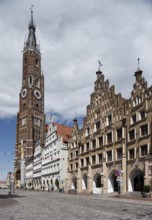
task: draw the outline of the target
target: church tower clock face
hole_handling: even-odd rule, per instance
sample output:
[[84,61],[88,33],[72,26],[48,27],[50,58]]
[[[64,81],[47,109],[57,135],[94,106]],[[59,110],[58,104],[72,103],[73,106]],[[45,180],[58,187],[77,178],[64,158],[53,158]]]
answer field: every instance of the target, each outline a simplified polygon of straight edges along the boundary
[[26,97],[27,93],[27,89],[23,89],[21,93],[21,97],[24,98]]
[[19,111],[17,115],[16,137],[15,156],[15,161],[14,163],[16,175],[16,179],[18,179],[19,188],[23,183],[21,183],[21,177],[16,173],[21,171],[21,160],[23,159],[27,161],[33,158],[36,143],[40,143],[43,148],[44,143],[45,133],[45,125],[44,102],[44,76],[41,70],[41,54],[39,45],[37,44],[36,33],[36,26],[33,19],[33,11],[31,7],[31,17],[29,25],[28,37],[24,45],[23,54],[23,67],[22,76],[21,91],[19,95]]
[[41,92],[39,90],[35,90],[34,93],[35,96],[38,100],[41,99]]

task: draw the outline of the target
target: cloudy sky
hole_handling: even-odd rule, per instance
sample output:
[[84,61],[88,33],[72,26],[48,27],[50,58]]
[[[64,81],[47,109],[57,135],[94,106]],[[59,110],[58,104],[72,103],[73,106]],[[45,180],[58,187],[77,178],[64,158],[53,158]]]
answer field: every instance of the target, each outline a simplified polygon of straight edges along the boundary
[[[45,112],[48,116],[53,108],[55,114],[60,117],[55,120],[72,120],[77,114],[77,117],[84,116],[86,107],[89,103],[90,95],[93,91],[93,86],[96,79],[96,72],[98,68],[98,59],[103,64],[102,70],[106,78],[110,80],[110,85],[114,84],[116,88],[116,92],[121,92],[125,98],[129,98],[134,81],[134,73],[138,67],[137,62],[138,56],[140,59],[140,67],[143,71],[143,75],[150,86],[152,82],[152,0],[38,0],[21,0],[0,0],[0,79],[1,77],[0,86],[0,139],[4,146],[0,146],[0,150],[5,151],[5,150],[12,151],[15,143],[15,133],[16,115],[18,111],[19,99],[19,93],[21,88],[22,66],[22,53],[24,42],[28,34],[28,24],[30,20],[30,9],[31,3],[34,4],[34,21],[36,25],[36,31],[38,42],[40,41],[42,57],[42,68],[45,78]],[[8,135],[8,125],[12,129]],[[7,134],[2,136],[2,129],[4,134]],[[11,138],[7,138],[9,134]]]

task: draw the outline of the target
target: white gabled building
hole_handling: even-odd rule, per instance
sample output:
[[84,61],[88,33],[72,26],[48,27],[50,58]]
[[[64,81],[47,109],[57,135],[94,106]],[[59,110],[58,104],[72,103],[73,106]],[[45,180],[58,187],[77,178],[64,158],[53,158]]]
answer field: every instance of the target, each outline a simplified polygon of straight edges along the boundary
[[42,189],[42,148],[40,144],[39,144],[37,145],[36,145],[34,154],[33,165],[33,185],[34,189]]
[[26,178],[25,176],[26,181],[25,179],[26,187],[27,189],[31,189],[33,185],[33,159],[29,159],[31,160],[26,161],[26,168],[25,166],[26,173],[25,171]]
[[43,189],[48,190],[58,190],[61,185],[66,189],[67,168],[68,153],[67,144],[72,132],[72,128],[71,128],[67,126],[51,122],[47,127],[46,140],[44,149],[42,151],[42,185]]

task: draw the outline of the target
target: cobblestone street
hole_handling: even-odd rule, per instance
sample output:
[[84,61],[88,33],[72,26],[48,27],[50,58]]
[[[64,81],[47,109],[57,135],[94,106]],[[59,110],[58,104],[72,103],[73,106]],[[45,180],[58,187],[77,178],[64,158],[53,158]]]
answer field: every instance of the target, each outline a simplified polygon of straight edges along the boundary
[[70,194],[54,192],[43,192],[27,191],[23,191],[17,190],[16,193],[18,196],[13,199],[18,200],[18,204],[0,207],[0,219],[3,220],[29,220],[33,219],[38,220],[45,220],[49,219],[54,220],[78,220],[87,219],[87,220],[104,219],[102,220],[109,219],[126,220],[139,219],[152,220],[152,201],[135,200],[125,199],[112,197],[108,195],[86,195]]

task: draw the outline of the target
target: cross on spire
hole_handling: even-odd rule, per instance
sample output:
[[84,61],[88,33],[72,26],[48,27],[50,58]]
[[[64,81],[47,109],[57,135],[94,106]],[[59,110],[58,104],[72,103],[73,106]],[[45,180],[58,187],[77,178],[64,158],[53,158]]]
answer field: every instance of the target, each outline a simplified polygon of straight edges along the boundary
[[140,58],[136,59],[138,60],[138,70],[140,70]]
[[103,65],[100,60],[98,60],[98,64],[99,64],[98,70],[100,71],[100,67],[103,66]]
[[32,3],[30,9],[32,14],[34,6]]

